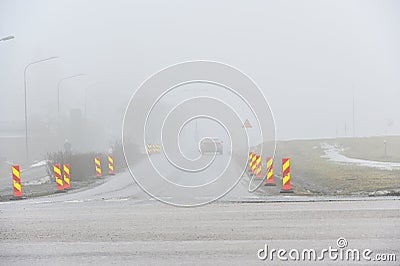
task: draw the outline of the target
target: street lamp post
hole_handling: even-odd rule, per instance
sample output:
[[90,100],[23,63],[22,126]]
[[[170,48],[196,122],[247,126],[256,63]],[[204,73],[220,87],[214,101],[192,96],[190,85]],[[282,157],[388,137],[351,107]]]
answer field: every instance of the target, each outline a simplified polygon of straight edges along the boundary
[[387,142],[388,141],[384,140],[384,149],[385,159],[387,159]]
[[7,36],[0,39],[0,41],[6,41],[16,38],[14,36],[10,35],[11,36]]
[[70,76],[63,78],[58,81],[58,87],[57,85],[58,91],[58,101],[57,99],[58,116],[59,118],[60,110],[60,87],[62,82],[68,79],[70,79],[81,76],[86,75],[81,73],[79,74],[78,74]]
[[[59,58],[56,56],[52,56],[54,57],[51,57],[40,60],[35,61],[30,63],[25,66],[24,71],[24,101],[25,121],[25,139],[26,157],[27,161],[29,161],[29,157],[28,140],[28,125],[27,106],[27,85],[26,74],[29,67],[36,64],[47,61]],[[5,37],[7,38],[11,37],[10,35],[9,37]]]

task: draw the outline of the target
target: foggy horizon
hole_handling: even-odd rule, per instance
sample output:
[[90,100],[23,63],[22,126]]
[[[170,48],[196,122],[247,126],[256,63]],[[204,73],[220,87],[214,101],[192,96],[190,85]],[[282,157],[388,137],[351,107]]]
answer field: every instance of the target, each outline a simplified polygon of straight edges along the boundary
[[[266,96],[275,118],[277,139],[306,139],[351,136],[400,135],[399,106],[397,102],[400,96],[400,18],[400,3],[396,1],[357,1],[257,2],[247,6],[238,2],[215,2],[188,3],[181,1],[135,3],[127,1],[108,2],[104,1],[0,1],[0,37],[15,35],[15,40],[0,43],[0,86],[3,94],[0,100],[0,121],[24,121],[23,95],[24,83],[23,77],[24,67],[31,62],[53,56],[60,58],[30,67],[27,72],[28,106],[28,118],[48,116],[57,112],[57,82],[62,78],[80,73],[86,75],[63,82],[61,90],[61,113],[66,114],[71,108],[80,109],[83,116],[85,91],[88,86],[87,117],[91,119],[103,118],[112,124],[109,135],[115,138],[120,137],[123,114],[133,92],[149,77],[160,70],[177,63],[194,60],[209,60],[228,64],[242,71],[253,79]],[[353,131],[353,93],[354,91],[355,129]]]

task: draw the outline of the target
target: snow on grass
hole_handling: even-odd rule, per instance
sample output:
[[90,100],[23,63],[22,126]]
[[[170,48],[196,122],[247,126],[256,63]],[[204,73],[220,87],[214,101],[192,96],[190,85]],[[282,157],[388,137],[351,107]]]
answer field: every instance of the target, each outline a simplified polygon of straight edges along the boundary
[[43,161],[36,162],[29,167],[33,168],[36,167],[45,166],[47,162],[46,160],[41,160]]
[[340,153],[344,150],[338,145],[334,145],[323,143],[320,145],[323,150],[325,154],[320,157],[326,158],[330,161],[345,164],[351,164],[359,166],[366,167],[375,168],[383,170],[400,170],[400,163],[390,162],[384,162],[368,160],[358,159],[354,158],[350,158]]

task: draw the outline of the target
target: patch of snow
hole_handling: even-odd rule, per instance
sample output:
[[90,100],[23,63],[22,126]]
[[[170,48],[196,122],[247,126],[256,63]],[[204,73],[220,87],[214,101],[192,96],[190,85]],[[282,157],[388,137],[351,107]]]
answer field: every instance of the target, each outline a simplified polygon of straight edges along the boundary
[[32,181],[22,182],[22,185],[40,185],[51,181],[50,176],[45,176],[43,177],[42,177],[38,179]]
[[350,158],[340,153],[346,150],[336,144],[332,145],[325,143],[321,143],[321,147],[324,151],[325,155],[320,156],[326,158],[330,161],[333,161],[338,163],[347,164],[351,164],[359,166],[366,167],[375,168],[383,170],[400,170],[400,163],[392,162],[384,162],[367,160],[352,158]]
[[36,162],[29,167],[33,168],[36,167],[45,166],[47,162],[46,160],[41,160],[43,161]]

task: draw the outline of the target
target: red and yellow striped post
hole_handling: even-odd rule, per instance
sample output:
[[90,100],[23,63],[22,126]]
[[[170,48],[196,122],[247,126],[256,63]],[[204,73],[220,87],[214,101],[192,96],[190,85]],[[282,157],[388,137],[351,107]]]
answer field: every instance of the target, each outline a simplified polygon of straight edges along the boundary
[[113,159],[111,155],[109,155],[108,158],[108,171],[109,175],[114,175],[114,164]]
[[260,155],[257,155],[256,160],[256,167],[255,174],[257,179],[263,178],[262,177],[262,159]]
[[10,168],[12,168],[12,177],[13,185],[14,197],[15,199],[19,199],[22,198],[22,189],[21,184],[20,169],[19,165],[14,165]]
[[253,155],[251,162],[251,171],[254,175],[255,174],[256,166],[256,158],[257,156],[254,152]]
[[271,157],[267,157],[266,162],[266,186],[275,186],[274,180],[273,165],[273,158]]
[[100,159],[99,157],[95,157],[94,159],[95,165],[96,176],[99,177],[103,176],[102,175],[101,168],[101,164]]
[[70,190],[70,165],[68,164],[63,164],[63,173],[64,189],[68,190],[69,188]]
[[56,183],[57,191],[63,191],[64,189],[63,181],[61,173],[60,164],[54,164],[53,167],[54,174]]
[[252,162],[253,153],[251,152],[249,153],[248,166],[248,171],[251,172]]
[[152,145],[151,144],[147,144],[147,153],[150,155],[152,152]]
[[282,158],[282,188],[280,192],[283,193],[293,193],[293,190],[291,189],[290,178],[291,180],[290,167],[290,159],[288,158]]

